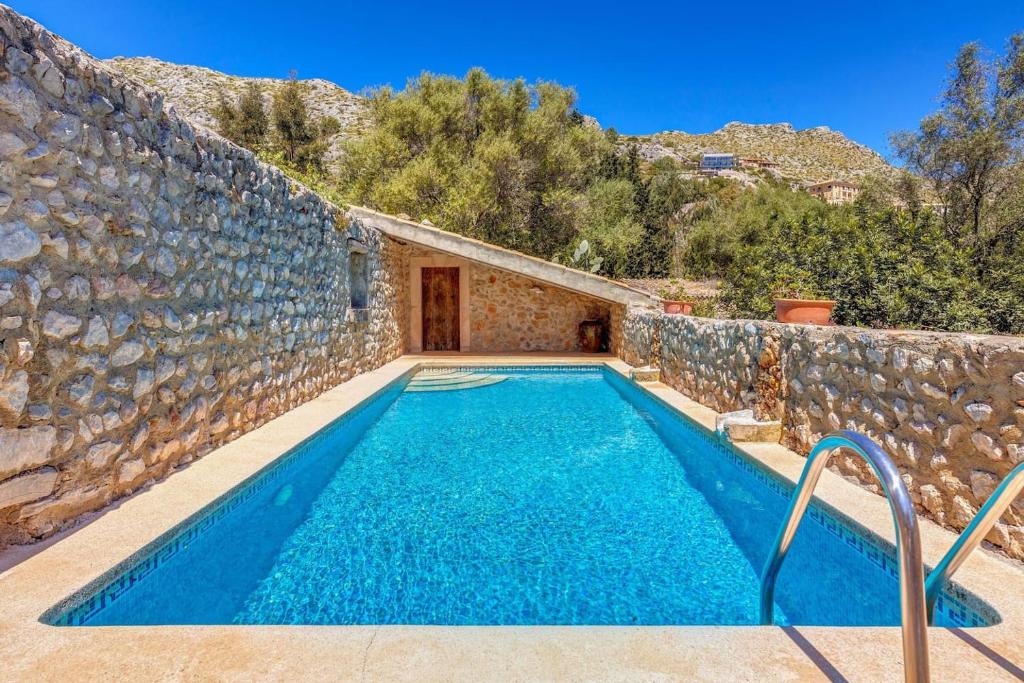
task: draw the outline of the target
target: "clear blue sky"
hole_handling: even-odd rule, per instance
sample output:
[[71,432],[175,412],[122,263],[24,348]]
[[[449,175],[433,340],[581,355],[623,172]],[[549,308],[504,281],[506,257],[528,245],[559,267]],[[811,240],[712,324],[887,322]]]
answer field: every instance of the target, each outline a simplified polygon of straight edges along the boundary
[[99,57],[150,56],[179,63],[196,64],[237,75],[285,77],[293,67],[302,78],[322,77],[353,91],[389,82],[399,87],[422,70],[463,75],[471,66],[481,66],[494,76],[552,80],[577,88],[581,111],[624,133],[645,133],[668,129],[707,133],[734,119],[756,123],[788,121],[798,128],[827,125],[886,154],[888,133],[913,126],[934,107],[948,65],[960,44],[976,39],[1000,54],[1010,33],[1024,29],[1024,0],[908,0],[836,2],[788,2],[733,0],[678,1],[661,4],[542,1],[405,3],[394,0],[324,3],[292,1],[142,0],[2,0]]

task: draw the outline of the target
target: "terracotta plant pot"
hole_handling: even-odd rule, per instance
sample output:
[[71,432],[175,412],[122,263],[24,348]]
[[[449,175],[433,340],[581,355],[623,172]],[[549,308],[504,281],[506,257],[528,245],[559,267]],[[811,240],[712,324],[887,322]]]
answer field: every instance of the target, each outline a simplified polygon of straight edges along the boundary
[[831,324],[830,315],[836,301],[830,300],[778,299],[775,302],[777,321],[785,323],[791,323],[825,325]]
[[673,314],[692,315],[693,303],[688,301],[663,300],[664,313]]

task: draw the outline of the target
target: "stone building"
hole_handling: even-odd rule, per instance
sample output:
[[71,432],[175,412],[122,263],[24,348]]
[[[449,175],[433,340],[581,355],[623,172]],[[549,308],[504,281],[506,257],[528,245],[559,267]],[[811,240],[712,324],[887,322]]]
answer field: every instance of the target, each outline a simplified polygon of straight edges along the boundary
[[611,336],[612,320],[621,320],[627,305],[649,306],[654,302],[647,293],[607,279],[425,225],[356,207],[350,213],[358,224],[377,230],[402,246],[401,278],[409,282],[401,303],[401,317],[407,321],[408,335],[407,351],[515,352],[522,351],[579,351],[579,324],[586,320],[599,320]]
[[[488,353],[515,352],[580,352],[580,325],[586,321],[600,323],[604,333],[603,350],[613,350],[615,330],[612,322],[622,320],[627,306],[651,307],[657,303],[648,293],[605,278],[446,231],[430,225],[353,206],[345,215],[354,227],[383,236],[396,258],[386,264],[390,279],[399,283],[393,313],[402,328],[402,351],[408,353],[435,352]],[[349,237],[352,315],[371,309],[370,274],[365,269],[364,247]]]
[[859,186],[854,183],[847,181],[832,180],[812,185],[806,189],[811,195],[831,205],[838,205],[850,203],[856,199],[860,192]]

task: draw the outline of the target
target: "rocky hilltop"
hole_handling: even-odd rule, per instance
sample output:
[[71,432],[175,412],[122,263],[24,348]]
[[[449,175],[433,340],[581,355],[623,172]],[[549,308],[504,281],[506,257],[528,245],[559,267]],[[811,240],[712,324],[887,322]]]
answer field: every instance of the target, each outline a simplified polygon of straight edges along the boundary
[[852,141],[840,133],[823,126],[796,131],[789,123],[765,124],[751,124],[732,121],[713,133],[693,134],[680,131],[668,131],[646,136],[636,136],[627,139],[639,143],[641,155],[648,160],[669,156],[684,161],[697,161],[703,152],[731,152],[742,156],[763,157],[778,165],[778,172],[785,178],[802,182],[815,182],[833,179],[854,179],[868,174],[892,172],[892,167],[878,153],[864,145]]
[[[675,130],[622,139],[639,143],[642,157],[651,160],[667,156],[686,161],[697,160],[702,152],[731,152],[745,156],[764,157],[778,165],[778,171],[783,177],[797,182],[810,183],[834,178],[853,179],[870,173],[887,172],[893,170],[877,152],[825,127],[796,130],[788,123],[758,125],[733,122],[712,133],[696,135]],[[164,93],[170,103],[189,119],[206,127],[215,128],[216,123],[212,113],[218,101],[218,93],[223,92],[232,99],[238,96],[248,81],[255,80],[263,86],[268,108],[272,91],[285,81],[281,79],[261,78],[253,79],[225,74],[203,67],[173,64],[149,57],[131,58],[118,57],[107,61],[109,65]],[[370,124],[366,99],[323,79],[303,80],[309,89],[308,105],[313,116],[332,116],[340,120],[342,131],[333,139],[328,156],[329,161],[340,157],[342,141]]]
[[[239,77],[225,74],[204,67],[175,64],[148,57],[127,58],[116,57],[105,62],[131,77],[165,94],[168,101],[190,120],[211,129],[217,129],[213,112],[218,102],[218,93],[223,91],[230,101],[235,101],[249,81],[255,81],[261,85],[268,112],[273,91],[284,83],[284,79]],[[366,99],[352,93],[329,81],[321,79],[304,79],[308,94],[306,101],[310,112],[316,118],[331,116],[341,122],[341,131],[332,141],[328,155],[328,161],[339,158],[341,140],[364,128],[368,120]]]

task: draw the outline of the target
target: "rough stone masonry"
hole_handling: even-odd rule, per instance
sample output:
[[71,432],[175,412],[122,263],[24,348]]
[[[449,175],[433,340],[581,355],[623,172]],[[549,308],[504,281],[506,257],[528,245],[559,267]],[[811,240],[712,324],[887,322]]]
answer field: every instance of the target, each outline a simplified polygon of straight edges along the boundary
[[[920,512],[953,529],[962,530],[1005,475],[1024,458],[1024,338],[792,325],[760,321],[713,320],[629,310],[623,325],[622,357],[632,364],[656,363],[661,369],[662,381],[719,412],[752,408],[761,419],[782,419],[783,443],[800,453],[808,453],[822,436],[839,429],[851,429],[874,438],[896,462]],[[1015,558],[1024,559],[1024,501],[1022,497],[1009,509],[988,539]],[[835,455],[832,469],[879,493],[871,468],[856,456]]]
[[[357,374],[399,356],[403,349],[404,254],[394,242],[350,223],[335,208],[219,136],[195,128],[164,106],[162,97],[108,69],[78,49],[4,6],[0,6],[0,479],[0,546],[47,535],[86,511],[97,509]],[[349,311],[349,239],[355,239],[367,249],[371,276],[369,312]]]

